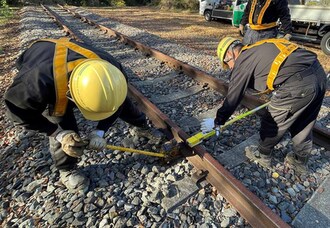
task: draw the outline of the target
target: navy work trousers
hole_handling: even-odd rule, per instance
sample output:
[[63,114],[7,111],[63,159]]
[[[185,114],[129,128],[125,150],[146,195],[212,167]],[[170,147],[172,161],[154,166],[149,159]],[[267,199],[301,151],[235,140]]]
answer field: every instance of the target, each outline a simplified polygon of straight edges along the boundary
[[243,41],[242,43],[245,45],[253,44],[261,40],[273,38],[276,38],[278,34],[278,30],[276,26],[275,28],[273,28],[265,30],[253,30],[250,28],[248,28],[244,36]]
[[321,107],[326,89],[326,75],[322,67],[317,60],[305,71],[293,75],[278,88],[273,93],[270,104],[268,107],[268,112],[263,116],[261,124],[259,150],[264,154],[270,154],[273,148],[282,138],[285,132],[289,131],[292,139],[294,152],[298,159],[305,160],[309,155],[312,149],[312,130]]

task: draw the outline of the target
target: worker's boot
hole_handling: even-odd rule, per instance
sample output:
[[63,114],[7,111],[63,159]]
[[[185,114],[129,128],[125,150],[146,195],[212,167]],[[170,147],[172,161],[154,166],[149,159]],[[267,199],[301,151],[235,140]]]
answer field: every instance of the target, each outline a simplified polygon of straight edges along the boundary
[[245,148],[246,156],[247,157],[252,161],[254,161],[260,165],[265,168],[270,168],[271,166],[271,156],[270,154],[268,155],[261,153],[258,147],[259,146],[253,145],[249,146],[248,146]]
[[71,193],[86,193],[89,187],[90,181],[83,173],[74,169],[72,170],[60,170],[60,179],[61,181]]
[[146,127],[134,127],[130,130],[130,134],[133,136],[142,137],[149,139],[149,143],[152,144],[159,144],[164,138],[165,140],[165,135],[157,129],[148,126]]
[[292,169],[299,175],[304,175],[308,173],[307,160],[308,162],[308,156],[303,157],[299,157],[293,152],[289,152],[286,156],[284,161],[285,165],[286,166]]

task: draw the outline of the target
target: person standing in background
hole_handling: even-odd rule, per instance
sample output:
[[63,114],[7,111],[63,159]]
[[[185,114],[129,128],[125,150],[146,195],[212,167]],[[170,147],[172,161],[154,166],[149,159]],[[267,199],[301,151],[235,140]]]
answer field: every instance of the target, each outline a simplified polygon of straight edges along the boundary
[[[239,28],[241,34],[244,34],[243,42],[244,45],[248,45],[264,39],[276,38],[278,34],[278,26],[277,21],[280,20],[281,24],[281,29],[285,34],[283,38],[290,40],[292,27],[290,11],[288,5],[288,0],[249,0],[240,23]],[[244,28],[247,24],[248,27],[245,33],[244,32]]]

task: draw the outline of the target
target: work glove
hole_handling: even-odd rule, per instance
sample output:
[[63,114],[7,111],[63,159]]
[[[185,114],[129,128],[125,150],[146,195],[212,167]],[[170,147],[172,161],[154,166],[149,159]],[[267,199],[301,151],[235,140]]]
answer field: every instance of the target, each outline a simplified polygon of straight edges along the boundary
[[83,155],[83,151],[87,145],[88,143],[83,141],[79,135],[75,132],[71,130],[63,130],[58,133],[57,134],[55,138],[57,141],[61,143],[61,147],[64,152],[69,156],[77,158],[82,156]]
[[107,144],[106,141],[103,137],[104,135],[104,131],[100,130],[95,130],[91,132],[89,136],[89,143],[88,147],[91,149],[97,150],[101,150],[105,149]]
[[292,35],[290,34],[285,34],[283,38],[289,41],[291,39]]
[[207,119],[203,119],[203,121],[201,123],[201,130],[203,134],[206,134],[214,129],[215,125],[214,123],[214,119],[212,118],[205,118]]

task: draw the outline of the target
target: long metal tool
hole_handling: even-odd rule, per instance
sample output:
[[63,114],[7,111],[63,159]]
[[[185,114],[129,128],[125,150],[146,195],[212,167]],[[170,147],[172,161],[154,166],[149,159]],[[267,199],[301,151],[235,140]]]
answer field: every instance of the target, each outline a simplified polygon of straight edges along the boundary
[[168,157],[168,155],[164,153],[161,152],[161,153],[145,151],[136,149],[123,147],[111,145],[107,145],[106,148],[114,150],[117,150],[125,152],[129,152],[141,154],[149,156],[161,157],[164,158]]
[[[216,130],[213,130],[205,134],[202,132],[200,132],[189,138],[186,141],[191,148],[201,143],[203,140],[208,138],[211,137],[216,134]],[[268,102],[264,104],[255,108],[244,113],[239,115],[231,120],[227,121],[223,126],[222,124],[220,131],[224,130],[223,129],[237,121],[242,119],[252,114],[269,105],[270,102]]]

